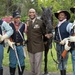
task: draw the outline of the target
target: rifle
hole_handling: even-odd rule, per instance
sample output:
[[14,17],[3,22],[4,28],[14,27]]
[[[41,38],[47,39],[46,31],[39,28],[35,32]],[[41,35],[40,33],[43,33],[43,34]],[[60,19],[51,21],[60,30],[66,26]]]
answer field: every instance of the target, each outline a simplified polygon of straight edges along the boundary
[[[64,59],[65,58],[67,54],[68,51],[66,50],[65,49],[61,55]],[[72,28],[73,30],[73,32],[72,36],[75,36],[75,20],[74,20]],[[71,42],[70,41],[69,41],[68,45],[70,48]],[[69,40],[69,38],[67,39]]]

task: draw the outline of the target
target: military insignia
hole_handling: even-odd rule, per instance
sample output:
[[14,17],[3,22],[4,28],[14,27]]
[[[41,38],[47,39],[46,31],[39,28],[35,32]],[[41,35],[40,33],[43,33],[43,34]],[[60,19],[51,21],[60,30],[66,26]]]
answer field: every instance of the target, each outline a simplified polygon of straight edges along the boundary
[[41,27],[37,24],[33,27],[35,28],[39,28]]

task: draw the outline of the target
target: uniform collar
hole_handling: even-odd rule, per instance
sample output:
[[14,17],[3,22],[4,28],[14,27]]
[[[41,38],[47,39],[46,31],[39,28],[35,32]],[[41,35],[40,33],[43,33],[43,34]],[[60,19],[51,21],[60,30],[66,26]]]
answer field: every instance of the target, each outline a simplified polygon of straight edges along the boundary
[[59,26],[57,27],[61,26],[61,24],[65,22],[67,19],[62,20],[64,21],[59,21],[57,26]]

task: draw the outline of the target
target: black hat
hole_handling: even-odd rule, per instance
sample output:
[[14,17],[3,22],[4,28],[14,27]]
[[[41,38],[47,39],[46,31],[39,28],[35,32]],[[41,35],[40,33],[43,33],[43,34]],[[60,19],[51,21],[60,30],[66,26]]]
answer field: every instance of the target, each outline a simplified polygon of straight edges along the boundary
[[13,16],[12,14],[13,18],[16,18],[21,17],[20,13],[17,11],[13,12]]
[[73,7],[70,8],[70,9],[72,13],[75,13],[75,6]]
[[58,11],[56,12],[58,13],[54,13],[56,18],[58,19],[58,15],[63,12],[67,17],[67,21],[68,20],[70,19],[70,15],[68,11],[62,10]]

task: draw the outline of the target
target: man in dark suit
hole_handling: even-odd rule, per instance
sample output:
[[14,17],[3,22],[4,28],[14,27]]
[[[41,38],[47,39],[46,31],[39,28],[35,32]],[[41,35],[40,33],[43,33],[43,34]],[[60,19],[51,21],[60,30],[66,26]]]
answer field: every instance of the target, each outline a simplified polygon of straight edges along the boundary
[[[29,20],[27,26],[27,37],[28,41],[27,46],[30,60],[31,69],[32,75],[40,75],[40,69],[42,57],[42,54],[44,49],[43,36],[44,34],[45,36],[44,32],[45,34],[45,29],[41,20],[37,18],[36,12],[35,9],[31,8],[29,11],[28,16],[29,14]],[[47,34],[46,37],[48,38],[51,36]]]

